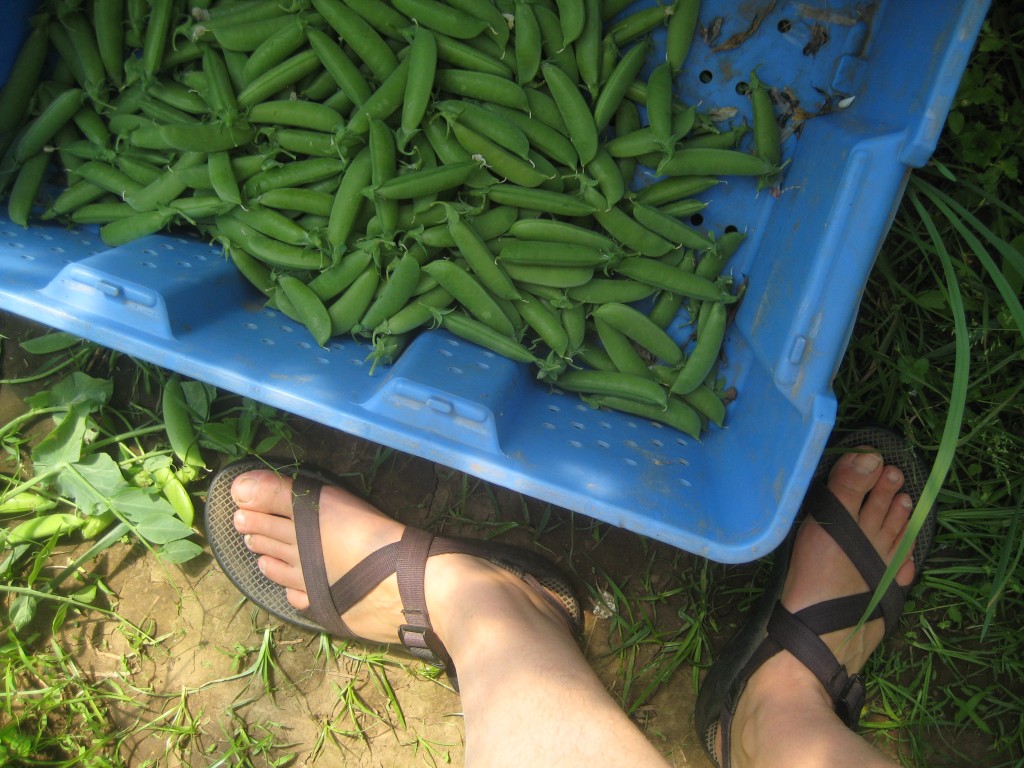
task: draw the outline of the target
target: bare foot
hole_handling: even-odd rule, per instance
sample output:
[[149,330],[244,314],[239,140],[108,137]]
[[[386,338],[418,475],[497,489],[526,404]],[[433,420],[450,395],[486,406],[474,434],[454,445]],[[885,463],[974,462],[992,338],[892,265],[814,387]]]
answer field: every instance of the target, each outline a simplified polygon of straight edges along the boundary
[[[259,568],[268,579],[286,588],[288,602],[299,611],[309,607],[298,551],[292,514],[292,479],[268,470],[255,470],[241,475],[232,482],[232,496],[238,508],[233,520],[236,530],[244,536],[248,548],[259,556]],[[320,523],[328,581],[332,584],[368,555],[380,548],[401,539],[405,526],[380,512],[368,502],[338,487],[324,485],[320,498]],[[482,559],[462,554],[444,554],[429,558],[425,580],[427,605],[435,630],[444,642],[446,609],[468,589],[499,585],[522,595],[542,611],[555,616],[553,608],[511,573]],[[367,640],[384,643],[398,643],[398,627],[404,623],[396,576],[392,574],[342,616],[343,621],[358,636]]]
[[[861,530],[887,565],[891,562],[912,510],[912,502],[908,494],[900,492],[904,482],[903,472],[893,466],[883,466],[881,456],[864,447],[841,457],[833,467],[826,485],[857,521]],[[822,685],[806,667],[788,652],[783,651],[766,662],[752,675],[739,701],[733,723],[733,759],[737,765],[750,765],[757,758],[764,765],[764,730],[759,729],[765,715],[777,715],[787,706],[810,708],[825,706],[831,714],[832,703]],[[807,517],[798,531],[781,600],[783,606],[792,612],[836,598],[865,592],[869,588],[860,573],[832,537],[811,517]],[[852,636],[849,628],[825,635],[822,639],[851,674],[861,670],[869,656],[885,636],[882,618],[866,624]],[[897,573],[896,583],[906,587],[913,581],[915,565],[909,557]],[[718,755],[722,751],[719,734]]]

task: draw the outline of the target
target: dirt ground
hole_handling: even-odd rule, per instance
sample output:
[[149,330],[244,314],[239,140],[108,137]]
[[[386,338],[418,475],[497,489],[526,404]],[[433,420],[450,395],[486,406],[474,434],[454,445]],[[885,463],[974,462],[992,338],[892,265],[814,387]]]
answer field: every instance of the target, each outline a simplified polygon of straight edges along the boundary
[[[134,733],[123,744],[122,757],[128,765],[191,766],[234,765],[302,765],[401,766],[462,764],[463,740],[460,700],[443,678],[433,680],[426,666],[375,646],[324,642],[318,637],[278,622],[242,599],[208,552],[182,566],[162,564],[139,545],[114,547],[89,569],[109,588],[108,604],[131,626],[94,615],[67,622],[58,638],[86,677],[115,681],[127,695],[111,714],[118,726]],[[713,620],[707,594],[699,594],[700,574],[736,584],[741,597],[726,600],[726,609],[742,600],[756,567],[724,569],[651,540],[557,509],[440,466],[293,417],[295,456],[341,474],[357,473],[371,500],[401,520],[456,535],[492,536],[543,551],[573,570],[588,591],[584,650],[613,696],[632,703],[649,684],[656,688],[632,716],[674,766],[708,766],[693,729],[695,667],[671,659],[685,615],[700,615],[706,625]],[[30,365],[12,342],[46,330],[0,312],[0,334],[5,335],[3,378],[23,375]],[[595,615],[592,594],[611,593],[613,583],[628,600],[618,608],[630,632],[647,633],[647,641],[617,652],[613,647],[624,639],[615,619]],[[23,399],[40,385],[0,385],[0,424],[24,409]],[[74,550],[67,546],[54,553],[57,565],[70,560]],[[722,622],[721,605],[714,606],[716,621]],[[153,643],[130,627],[143,629]]]

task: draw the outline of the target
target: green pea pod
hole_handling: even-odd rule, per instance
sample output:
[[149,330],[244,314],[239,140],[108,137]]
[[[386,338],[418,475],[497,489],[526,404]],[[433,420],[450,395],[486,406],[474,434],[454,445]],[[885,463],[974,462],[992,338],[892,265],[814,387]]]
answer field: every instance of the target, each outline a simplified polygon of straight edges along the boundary
[[623,55],[602,87],[595,102],[593,113],[597,129],[601,131],[608,126],[622,102],[629,87],[639,74],[650,49],[649,43],[645,40],[634,45]]
[[340,335],[350,332],[364,315],[373,299],[381,278],[376,268],[371,266],[355,279],[347,289],[327,308],[331,321],[331,329],[332,335]]
[[683,361],[683,354],[677,343],[663,330],[648,317],[638,310],[622,303],[607,303],[594,310],[593,317],[604,322],[629,338],[660,360],[671,366],[680,365]]
[[651,374],[648,368],[648,364],[640,355],[628,336],[599,318],[595,318],[593,323],[602,346],[604,350],[612,361],[616,370],[624,373],[647,378],[651,378]]
[[312,0],[314,7],[368,68],[376,79],[381,82],[385,81],[397,67],[399,62],[393,51],[376,30],[371,27],[365,20],[339,0]]
[[101,238],[105,244],[111,247],[117,247],[156,233],[163,229],[174,219],[175,211],[168,209],[159,210],[137,213],[101,226],[100,231]]
[[468,128],[458,121],[452,124],[452,130],[460,144],[475,158],[481,158],[486,167],[499,178],[504,178],[517,185],[530,188],[539,186],[552,178],[535,164],[518,156]]
[[633,208],[633,215],[640,224],[678,246],[704,251],[712,248],[715,244],[710,240],[672,216],[659,209],[637,203]]
[[437,72],[436,81],[439,88],[452,94],[485,102],[492,102],[525,112],[530,112],[530,103],[527,96],[529,89],[524,89],[517,83],[502,76],[474,71],[454,69],[444,69]]
[[397,261],[387,277],[382,288],[357,325],[353,327],[352,332],[371,331],[407,304],[414,294],[420,278],[420,265],[414,254],[407,251]]
[[362,193],[372,179],[371,157],[369,148],[366,147],[359,152],[346,169],[339,186],[331,210],[327,232],[327,239],[335,253],[340,253],[346,248],[348,240],[354,229],[357,218],[365,200]]
[[666,37],[666,59],[673,72],[678,72],[682,67],[691,47],[696,29],[700,4],[700,0],[676,0],[673,7],[673,11],[668,23]]
[[251,82],[296,53],[306,42],[307,38],[304,20],[294,17],[287,20],[277,31],[262,42],[249,56],[243,68],[242,73],[246,82]]
[[692,392],[702,384],[712,369],[720,353],[725,334],[728,313],[725,304],[715,302],[710,307],[710,313],[702,331],[698,336],[693,350],[670,388],[673,394],[684,395]]
[[277,280],[279,286],[294,309],[299,321],[309,330],[318,346],[324,347],[331,334],[331,320],[327,309],[314,291],[305,283],[293,276],[287,275],[280,275]]
[[151,0],[151,11],[146,24],[142,56],[143,71],[147,78],[153,78],[161,67],[167,46],[171,36],[171,22],[176,4],[175,0]]
[[338,44],[333,41],[325,32],[311,27],[307,33],[308,41],[323,65],[342,91],[347,95],[350,101],[357,105],[366,101],[372,93],[370,86],[357,66]]
[[565,357],[569,349],[569,338],[560,316],[545,303],[543,299],[532,296],[528,293],[523,293],[516,307],[523,319],[544,343],[560,357]]
[[572,370],[564,373],[557,381],[557,386],[568,391],[586,394],[614,396],[663,408],[667,407],[668,398],[666,389],[651,378],[619,372],[580,370]]
[[36,91],[49,49],[46,27],[41,25],[32,28],[11,67],[6,81],[0,91],[0,134],[4,134],[15,130],[28,112],[30,103]]
[[80,529],[80,533],[84,539],[89,540],[95,539],[101,533],[109,527],[117,518],[112,510],[107,509],[100,512],[95,513],[86,518],[84,523]]
[[494,257],[485,241],[473,224],[468,223],[454,208],[449,207],[448,222],[448,229],[456,248],[466,260],[471,270],[491,293],[499,297],[511,300],[519,300],[521,297],[511,280],[502,268],[496,264]]
[[646,283],[630,279],[616,278],[596,278],[580,286],[571,288],[566,292],[571,300],[588,304],[600,305],[611,302],[629,303],[643,300],[654,294],[657,288]]
[[510,335],[506,335],[475,319],[457,311],[442,314],[438,312],[441,326],[455,335],[504,357],[518,362],[538,364],[542,361]]
[[369,131],[370,122],[375,119],[386,120],[402,107],[411,61],[406,57],[367,100],[357,106],[349,116],[349,120],[345,128],[346,135],[362,135]]
[[436,37],[432,31],[425,27],[416,27],[409,49],[410,69],[405,86],[405,95],[403,100],[400,124],[400,144],[404,147],[409,138],[419,127],[430,105],[437,66],[438,53]]
[[695,439],[699,439],[702,425],[699,414],[686,403],[675,397],[670,398],[664,408],[613,395],[598,395],[600,396],[583,398],[590,404],[596,407],[604,407],[627,414],[641,417],[674,428]]
[[636,257],[623,260],[614,267],[615,272],[631,279],[674,293],[694,299],[726,302],[732,300],[720,287],[710,280],[674,266],[650,258]]
[[195,515],[194,505],[190,496],[182,483],[169,467],[161,467],[153,472],[154,479],[160,486],[165,497],[181,521],[191,528],[193,524]]
[[11,530],[7,538],[7,544],[17,544],[47,540],[55,536],[64,536],[81,528],[85,523],[87,519],[64,513],[57,513],[35,518],[21,523]]
[[9,514],[18,515],[30,512],[44,512],[56,507],[58,503],[46,497],[36,493],[25,491],[4,498],[0,503],[0,515]]
[[391,0],[395,8],[424,26],[459,39],[474,39],[483,33],[488,27],[488,22],[471,14],[465,13],[451,6],[436,0]]
[[243,108],[251,107],[287,87],[293,85],[322,66],[315,51],[306,48],[261,75],[251,82],[237,94],[238,104]]
[[544,63],[541,68],[546,82],[568,128],[570,137],[576,149],[581,163],[585,165],[593,159],[597,152],[599,145],[597,128],[592,114],[577,85],[560,69],[549,63]]
[[436,260],[422,266],[423,271],[449,292],[466,311],[501,335],[511,337],[515,335],[515,328],[492,294],[488,292],[481,282],[464,268],[453,261]]
[[26,126],[13,150],[14,161],[21,163],[41,152],[48,141],[54,137],[61,128],[70,121],[82,106],[85,96],[81,89],[73,88],[65,91],[52,100],[33,121]]
[[42,152],[24,162],[18,172],[11,190],[8,202],[8,214],[12,222],[22,227],[28,228],[31,209],[42,185],[45,174],[49,164],[50,157],[49,153]]
[[475,160],[466,160],[461,162],[439,165],[435,167],[418,170],[396,176],[372,190],[376,196],[397,200],[409,200],[438,194],[458,187],[465,183],[474,172],[480,169],[480,163]]
[[698,148],[677,150],[659,166],[658,173],[670,176],[685,176],[689,175],[710,176],[717,175],[728,176],[732,175],[743,176],[767,176],[778,172],[778,167],[756,156],[729,149]]
[[191,414],[186,401],[180,377],[173,375],[165,382],[162,395],[162,414],[164,425],[172,450],[184,466],[196,469],[202,469],[206,467],[192,423]]

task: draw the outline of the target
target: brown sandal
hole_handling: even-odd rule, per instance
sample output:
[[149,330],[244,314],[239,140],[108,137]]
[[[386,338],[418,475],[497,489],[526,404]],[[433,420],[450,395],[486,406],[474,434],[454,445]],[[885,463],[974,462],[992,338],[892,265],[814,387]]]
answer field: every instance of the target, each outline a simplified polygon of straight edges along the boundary
[[[432,628],[426,605],[423,583],[427,559],[435,555],[457,553],[479,557],[513,573],[556,609],[575,638],[582,628],[581,607],[574,588],[558,568],[546,558],[523,548],[493,542],[436,536],[424,530],[407,527],[400,541],[385,546],[369,555],[333,584],[328,584],[319,524],[319,497],[323,484],[344,484],[320,470],[271,467],[258,459],[243,459],[222,469],[211,480],[205,507],[206,533],[214,556],[232,583],[251,601],[278,618],[305,629],[358,640],[340,617],[391,574],[396,574],[406,622],[398,630],[399,639],[412,656],[444,670],[456,682],[450,656]],[[258,556],[246,547],[242,536],[234,528],[233,517],[237,509],[230,492],[233,480],[248,471],[270,468],[293,476],[293,511],[299,555],[310,606],[301,612],[288,603],[285,588],[269,580],[258,568]]]

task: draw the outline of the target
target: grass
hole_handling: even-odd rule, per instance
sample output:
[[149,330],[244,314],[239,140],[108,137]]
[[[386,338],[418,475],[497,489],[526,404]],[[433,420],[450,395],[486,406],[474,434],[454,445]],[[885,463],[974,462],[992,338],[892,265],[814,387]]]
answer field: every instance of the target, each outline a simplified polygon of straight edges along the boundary
[[[865,422],[899,425],[935,471],[917,520],[933,498],[941,512],[935,550],[896,635],[873,657],[865,673],[870,700],[861,724],[873,737],[895,747],[905,765],[963,765],[983,759],[992,766],[1024,766],[1024,647],[1019,618],[1024,610],[1024,308],[1020,305],[1024,280],[1024,149],[1018,135],[1024,116],[1023,12],[1002,4],[990,14],[932,165],[914,174],[866,290],[851,343],[835,381],[840,428]],[[113,679],[94,680],[83,674],[55,634],[64,625],[92,615],[119,622],[140,653],[163,642],[118,616],[92,567],[122,541],[133,541],[170,565],[198,554],[187,511],[172,503],[167,474],[193,489],[201,472],[189,472],[169,443],[158,396],[169,375],[57,333],[26,345],[39,359],[38,373],[1,383],[46,386],[25,415],[0,427],[0,446],[7,459],[0,506],[8,532],[27,519],[77,507],[92,511],[81,523],[97,529],[78,559],[57,573],[50,570],[55,547],[77,533],[63,529],[36,541],[18,541],[5,532],[0,552],[0,584],[13,626],[0,641],[0,764],[121,766],[120,745],[143,734],[160,734],[169,754],[210,765],[290,765],[297,756],[285,733],[273,723],[253,724],[234,711],[218,740],[204,739],[203,712],[195,703],[201,688],[181,690],[156,715],[125,726],[115,723],[110,711],[138,695]],[[693,681],[755,597],[764,567],[727,568],[641,541],[639,565],[630,571],[579,572],[600,600],[615,605],[608,622],[610,659],[618,669],[614,691],[628,712],[640,715],[664,687]],[[402,733],[412,754],[427,765],[450,762],[447,745],[410,726],[392,681],[394,674],[431,675],[318,638],[320,663],[342,665],[334,710],[322,716],[315,753],[344,750],[378,732]],[[429,513],[435,527],[482,536],[524,536],[542,548],[557,537],[575,556],[612,546],[616,534],[607,526],[521,500],[511,511],[491,486],[461,475],[445,504]],[[206,460],[265,451],[291,437],[285,416],[249,401],[225,397],[198,382],[184,382],[184,395]],[[270,628],[262,627],[258,645],[227,650],[239,664],[231,675],[211,678],[208,687],[242,680],[254,695],[271,695],[287,679],[278,664],[282,652]],[[382,447],[360,479],[369,493],[396,456]],[[78,477],[78,482],[50,483],[58,474]],[[108,391],[98,384],[107,379],[124,385]]]

